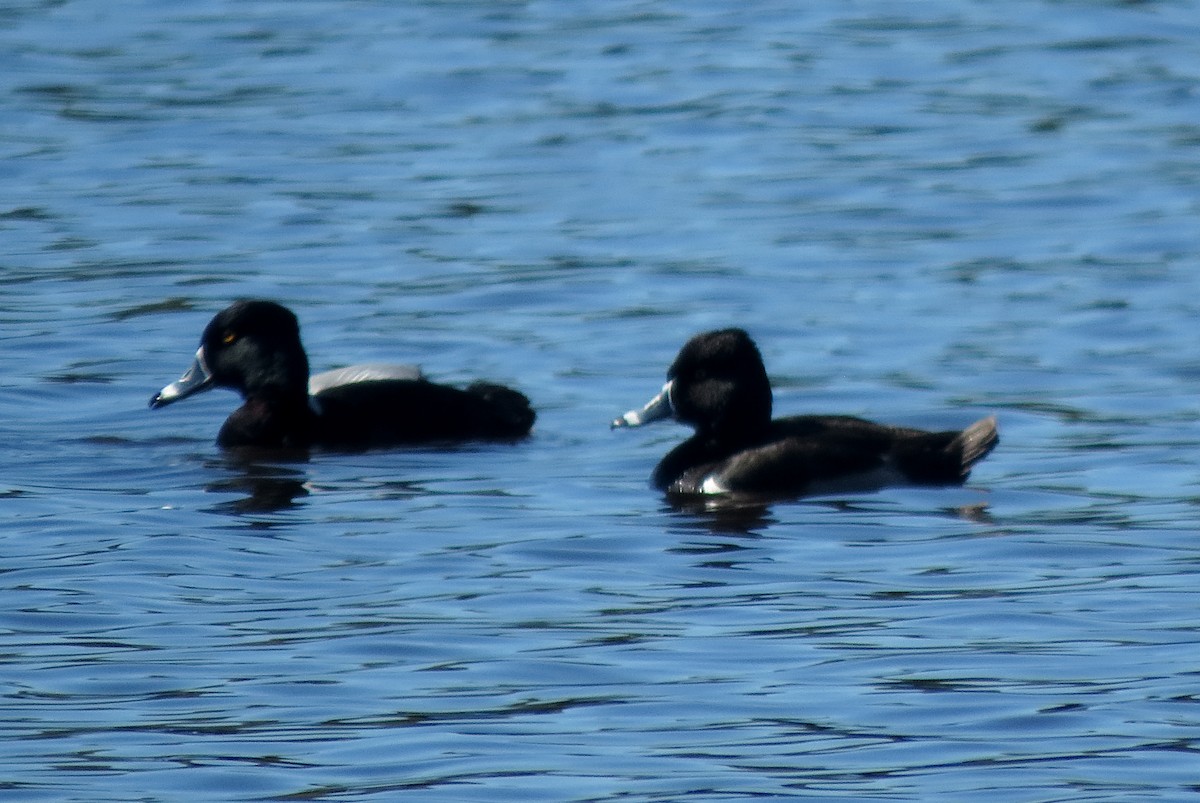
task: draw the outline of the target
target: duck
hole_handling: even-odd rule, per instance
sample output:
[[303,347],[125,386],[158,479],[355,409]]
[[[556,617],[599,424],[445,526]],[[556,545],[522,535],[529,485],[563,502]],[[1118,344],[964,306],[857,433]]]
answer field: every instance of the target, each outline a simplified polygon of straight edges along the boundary
[[217,436],[218,445],[225,448],[308,449],[312,447],[351,450],[406,445],[477,440],[516,440],[528,435],[537,417],[525,395],[505,386],[479,380],[462,389],[428,381],[417,366],[374,363],[350,366],[309,376],[309,362],[301,341],[298,317],[287,307],[269,300],[243,298],[217,313],[204,329],[193,362],[181,377],[153,395],[148,406],[156,410],[218,386],[239,392],[244,403],[225,420]]
[[772,419],[772,390],[758,346],[742,328],[727,328],[698,334],[686,342],[667,372],[667,383],[645,406],[626,412],[611,423],[612,429],[635,427],[671,417],[694,428],[694,435],[669,451],[652,472],[652,485],[672,495],[742,495],[799,496],[865,492],[893,485],[947,486],[965,482],[973,466],[989,454],[1000,441],[995,416],[984,417],[964,429],[938,432],[895,426],[846,415],[801,415]]

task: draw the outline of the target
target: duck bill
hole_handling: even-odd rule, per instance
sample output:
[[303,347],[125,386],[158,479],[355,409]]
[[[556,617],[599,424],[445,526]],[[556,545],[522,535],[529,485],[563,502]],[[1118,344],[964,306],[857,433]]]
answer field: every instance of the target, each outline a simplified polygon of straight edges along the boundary
[[183,375],[176,381],[166,386],[150,400],[149,405],[151,409],[157,409],[209,389],[214,386],[214,378],[208,367],[203,346],[197,350],[193,363]]
[[642,408],[629,411],[612,422],[611,427],[616,428],[634,427],[673,416],[674,412],[671,396],[673,383],[669,381],[664,386],[661,391]]

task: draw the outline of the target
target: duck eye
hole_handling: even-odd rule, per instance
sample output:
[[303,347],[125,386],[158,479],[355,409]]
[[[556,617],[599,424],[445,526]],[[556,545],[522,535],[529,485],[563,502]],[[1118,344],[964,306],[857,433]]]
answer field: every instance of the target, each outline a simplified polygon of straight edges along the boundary
[[238,337],[237,333],[232,331],[227,331],[222,338],[222,343],[225,345],[230,345],[236,341]]

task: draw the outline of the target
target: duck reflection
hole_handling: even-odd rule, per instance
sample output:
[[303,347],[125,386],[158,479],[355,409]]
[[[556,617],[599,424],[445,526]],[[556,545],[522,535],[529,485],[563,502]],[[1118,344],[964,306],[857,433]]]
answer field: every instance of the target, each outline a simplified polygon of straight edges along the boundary
[[[688,526],[702,528],[713,533],[745,535],[757,535],[780,521],[773,511],[774,506],[781,504],[792,505],[797,504],[846,513],[871,513],[890,506],[890,501],[880,495],[846,497],[810,498],[794,495],[731,494],[707,496],[702,495],[667,493],[666,498],[670,510],[687,521]],[[974,501],[962,505],[938,507],[935,512],[948,518],[955,518],[977,523],[992,523],[992,517],[987,503]],[[918,507],[913,510],[928,515],[929,508]]]
[[760,497],[740,497],[733,495],[707,497],[693,494],[668,494],[666,498],[671,510],[687,521],[688,525],[705,529],[713,533],[749,535],[756,534],[777,522],[771,511],[771,500]]
[[208,492],[226,495],[239,494],[237,498],[219,503],[211,508],[214,512],[241,514],[274,512],[298,506],[298,501],[309,494],[307,473],[299,468],[274,462],[266,462],[254,459],[254,455],[242,453],[228,455],[215,462],[214,468],[225,469],[228,475],[205,485]]
[[[206,491],[224,496],[237,495],[207,509],[211,512],[238,515],[269,513],[302,507],[306,496],[333,487],[324,483],[314,484],[307,468],[309,456],[306,450],[288,454],[286,461],[281,461],[279,450],[240,448],[226,451],[219,457],[208,459],[207,466],[220,477],[205,484]],[[371,486],[375,498],[386,500],[409,499],[431,493],[421,482],[402,480],[373,481]]]

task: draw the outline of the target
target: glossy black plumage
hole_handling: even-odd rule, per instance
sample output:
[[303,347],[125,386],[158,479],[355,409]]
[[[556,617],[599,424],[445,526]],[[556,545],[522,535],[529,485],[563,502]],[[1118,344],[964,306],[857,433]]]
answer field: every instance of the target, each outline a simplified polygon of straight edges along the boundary
[[989,453],[999,440],[994,418],[984,418],[962,431],[930,432],[881,424],[849,416],[803,415],[772,420],[772,393],[760,353],[750,337],[741,329],[726,329],[696,335],[684,346],[669,370],[667,386],[643,409],[630,411],[612,423],[614,427],[635,426],[669,416],[695,427],[695,434],[669,452],[657,466],[652,477],[655,487],[674,493],[755,493],[788,495],[867,490],[893,484],[950,485],[963,483],[973,465]]
[[[425,381],[413,367],[364,366],[332,372],[311,378],[316,392],[311,395],[308,361],[301,342],[297,319],[288,309],[271,301],[238,301],[216,315],[204,330],[194,364],[177,382],[170,384],[152,398],[149,406],[155,409],[216,386],[238,390],[245,402],[223,424],[216,440],[222,447],[305,448],[315,446],[343,449],[355,449],[446,441],[515,439],[527,435],[536,417],[525,396],[514,390],[482,381],[460,389]],[[348,376],[355,380],[333,385]]]

